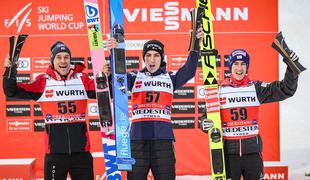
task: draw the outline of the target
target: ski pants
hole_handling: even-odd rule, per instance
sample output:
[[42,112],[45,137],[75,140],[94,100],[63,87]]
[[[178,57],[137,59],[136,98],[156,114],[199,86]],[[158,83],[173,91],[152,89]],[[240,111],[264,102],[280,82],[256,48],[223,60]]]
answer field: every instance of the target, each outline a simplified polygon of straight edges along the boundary
[[227,180],[240,180],[241,175],[242,176],[244,180],[262,180],[264,179],[263,166],[263,161],[262,157],[260,153],[255,153],[251,154],[247,154],[243,155],[240,158],[240,155],[233,155],[225,154],[225,160],[226,172]]
[[131,150],[132,156],[135,160],[137,162],[133,165],[132,170],[127,172],[127,180],[146,180],[149,170],[151,170],[155,180],[175,180],[176,176],[175,170],[176,172],[175,164],[176,162],[175,157],[173,140],[131,140]]
[[88,152],[80,152],[82,153],[62,154],[46,154],[45,156],[44,169],[44,180],[66,180],[67,178],[67,174],[69,173],[72,180],[92,180],[94,179],[93,170],[93,159],[92,155]]

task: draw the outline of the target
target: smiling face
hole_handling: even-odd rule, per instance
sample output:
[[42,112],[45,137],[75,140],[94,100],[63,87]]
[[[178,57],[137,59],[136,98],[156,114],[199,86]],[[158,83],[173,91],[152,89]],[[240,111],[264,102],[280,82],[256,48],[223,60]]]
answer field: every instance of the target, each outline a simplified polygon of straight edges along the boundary
[[239,60],[237,61],[236,61],[232,64],[231,71],[232,76],[237,80],[242,80],[243,78],[246,74],[247,70],[247,66],[245,62],[240,60]]
[[146,52],[144,57],[145,63],[147,70],[151,73],[155,73],[160,67],[161,61],[161,57],[159,52],[152,50],[150,50]]
[[54,65],[54,69],[61,75],[65,76],[69,73],[70,67],[70,54],[66,52],[59,52],[61,53],[57,53],[54,59],[53,63]]

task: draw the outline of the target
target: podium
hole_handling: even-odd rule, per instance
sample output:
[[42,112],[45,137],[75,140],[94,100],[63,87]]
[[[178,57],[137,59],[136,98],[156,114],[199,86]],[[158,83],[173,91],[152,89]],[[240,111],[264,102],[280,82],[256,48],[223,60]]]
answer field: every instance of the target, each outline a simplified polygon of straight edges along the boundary
[[288,166],[281,163],[282,162],[276,161],[264,161],[264,176],[265,180],[287,180],[288,178]]
[[0,159],[0,179],[17,179],[30,180],[34,180],[36,179],[35,174],[35,159],[33,158],[24,158],[20,159]]

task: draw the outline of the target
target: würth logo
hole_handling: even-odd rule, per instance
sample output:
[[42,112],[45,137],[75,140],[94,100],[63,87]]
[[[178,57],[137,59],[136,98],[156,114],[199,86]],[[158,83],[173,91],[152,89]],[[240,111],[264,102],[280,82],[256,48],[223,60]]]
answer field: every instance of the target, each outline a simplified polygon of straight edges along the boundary
[[[7,29],[11,27],[14,23],[17,28],[18,26],[17,33],[19,33],[24,26],[25,24],[27,27],[31,26],[31,22],[29,18],[28,17],[30,14],[32,10],[30,7],[32,3],[28,3],[28,4],[16,13],[13,17],[14,18],[9,19],[5,19],[4,22],[5,26]],[[27,13],[24,13],[25,12]],[[22,15],[23,14],[25,15]]]
[[142,86],[142,81],[137,81],[135,87],[136,88],[141,88]]
[[225,105],[226,103],[226,97],[221,97],[220,99],[220,103],[221,105]]
[[46,98],[50,98],[53,97],[54,93],[54,90],[46,90],[45,92],[45,96]]

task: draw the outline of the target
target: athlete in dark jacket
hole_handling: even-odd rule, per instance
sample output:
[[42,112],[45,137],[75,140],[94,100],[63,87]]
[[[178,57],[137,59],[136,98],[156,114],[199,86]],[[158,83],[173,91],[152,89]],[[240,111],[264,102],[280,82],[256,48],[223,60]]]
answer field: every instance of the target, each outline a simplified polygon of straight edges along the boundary
[[[199,53],[194,51],[190,52],[186,63],[175,73],[167,73],[164,67],[160,67],[164,52],[164,45],[160,42],[156,40],[152,40],[145,43],[143,51],[143,58],[146,64],[145,68],[138,72],[133,72],[128,74],[128,88],[132,93],[132,100],[133,104],[131,130],[131,140],[132,156],[136,159],[136,163],[133,167],[132,172],[128,172],[128,180],[145,180],[150,168],[156,180],[175,180],[175,158],[173,144],[174,139],[173,128],[171,121],[171,113],[172,107],[173,91],[184,85],[189,80],[195,76]],[[151,59],[156,59],[156,55],[159,61],[153,60]]]
[[[90,153],[90,143],[85,117],[88,98],[95,98],[95,92],[94,81],[88,77],[88,75],[82,72],[85,67],[83,64],[70,65],[71,57],[71,53],[68,47],[63,42],[56,42],[51,48],[51,64],[48,68],[45,74],[38,75],[33,82],[27,83],[16,83],[16,64],[11,64],[8,56],[5,61],[6,70],[3,79],[3,89],[7,97],[14,97],[20,99],[27,99],[39,102],[45,119],[45,150],[46,152],[44,166],[44,175],[46,180],[55,179],[66,179],[68,172],[73,180],[77,180],[94,179],[93,172],[93,159]],[[8,79],[9,69],[12,65],[13,72]]]
[[[220,83],[219,94],[221,101],[221,116],[223,133],[226,171],[227,179],[239,180],[242,175],[244,180],[261,180],[264,178],[263,169],[263,160],[261,155],[262,149],[262,141],[259,132],[259,124],[260,120],[258,116],[259,108],[260,105],[266,103],[281,101],[294,95],[297,88],[298,77],[288,66],[283,81],[274,81],[270,83],[266,83],[261,81],[254,81],[250,80],[247,74],[249,66],[249,55],[244,49],[236,49],[230,55],[228,61],[228,65],[232,74],[222,82]],[[212,121],[208,120],[205,114],[202,118],[202,127],[203,131],[208,132],[209,128],[212,127]],[[294,60],[298,60],[298,58],[292,51],[291,55]]]
[[[127,176],[127,180],[146,180],[149,170],[151,170],[155,180],[174,180],[176,175],[174,147],[173,143],[175,139],[173,132],[173,126],[171,122],[171,117],[173,92],[185,84],[189,80],[195,76],[199,56],[199,52],[191,51],[188,56],[186,63],[175,73],[166,71],[164,59],[164,46],[159,40],[150,40],[144,44],[142,56],[146,66],[140,72],[132,72],[127,74],[128,84],[128,88],[132,93],[132,101],[133,107],[132,111],[131,132],[131,153],[136,162],[132,167],[132,171],[128,171]],[[200,28],[196,36],[198,40],[202,38],[202,29]],[[111,39],[108,43],[108,48],[117,47],[110,41],[116,41]],[[106,67],[105,73],[109,74],[109,67]]]

